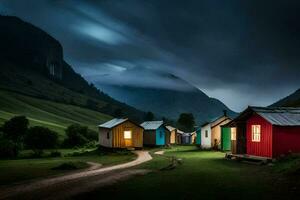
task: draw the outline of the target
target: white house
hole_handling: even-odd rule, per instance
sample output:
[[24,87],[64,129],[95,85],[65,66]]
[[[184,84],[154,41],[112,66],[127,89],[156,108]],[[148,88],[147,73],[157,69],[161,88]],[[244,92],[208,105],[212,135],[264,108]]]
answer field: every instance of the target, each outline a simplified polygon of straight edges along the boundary
[[201,130],[201,147],[204,148],[211,148],[211,124],[209,123],[205,123],[207,124],[202,125]]

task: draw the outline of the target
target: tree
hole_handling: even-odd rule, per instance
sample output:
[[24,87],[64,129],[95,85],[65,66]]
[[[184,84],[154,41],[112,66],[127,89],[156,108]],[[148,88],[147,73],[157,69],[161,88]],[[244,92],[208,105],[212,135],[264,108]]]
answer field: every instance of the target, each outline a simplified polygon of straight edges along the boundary
[[42,154],[44,149],[48,149],[55,148],[58,143],[58,134],[55,132],[45,127],[37,126],[29,128],[25,138],[25,143],[28,147],[34,151],[36,155],[40,155]]
[[146,113],[145,116],[144,120],[147,121],[153,121],[154,119],[154,114],[153,113],[149,111],[149,112]]
[[24,116],[16,116],[5,122],[2,128],[3,134],[5,138],[12,140],[15,144],[19,145],[22,141],[28,129],[29,122],[27,118]]
[[119,118],[123,117],[123,113],[122,109],[118,108],[114,111],[113,115],[114,117]]
[[182,113],[179,118],[177,122],[178,123],[178,127],[184,131],[188,132],[192,132],[194,129],[195,122],[194,117],[192,113]]
[[71,125],[65,130],[67,137],[64,142],[66,145],[74,147],[75,146],[81,146],[85,144],[89,141],[87,137],[86,137],[88,133],[88,128],[84,126],[82,126],[78,124],[75,124]]

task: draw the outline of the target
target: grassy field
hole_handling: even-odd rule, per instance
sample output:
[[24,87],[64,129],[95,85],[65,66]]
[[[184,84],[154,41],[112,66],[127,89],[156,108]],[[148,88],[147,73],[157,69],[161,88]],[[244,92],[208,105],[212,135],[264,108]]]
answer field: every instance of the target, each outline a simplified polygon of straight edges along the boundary
[[[285,172],[290,166],[296,164],[277,163],[273,166],[260,166],[237,162],[224,159],[224,153],[219,152],[203,151],[196,150],[196,148],[191,146],[186,146],[182,147],[178,146],[168,150],[167,149],[164,157],[155,155],[153,160],[138,167],[150,169],[154,171],[148,175],[136,177],[130,180],[97,190],[88,194],[83,194],[77,198],[82,199],[88,195],[93,199],[97,199],[101,197],[109,197],[112,199],[128,199],[133,197],[139,199],[287,199],[292,198],[295,193],[295,188]],[[165,156],[173,156],[182,159],[182,164],[171,170],[160,170],[169,164],[169,158]]]
[[[52,168],[56,167],[62,164],[71,162],[80,168],[78,170],[88,167],[88,163],[87,165],[86,162],[92,162],[99,163],[103,165],[114,165],[120,163],[127,162],[132,160],[136,157],[133,153],[129,152],[125,152],[107,153],[103,155],[97,153],[95,149],[85,149],[86,153],[80,155],[74,156],[70,156],[70,153],[79,152],[83,150],[61,149],[59,151],[63,153],[63,157],[47,158],[26,159],[8,160],[0,160],[0,185],[7,185],[21,181],[38,178],[43,178],[48,176],[61,174],[70,172],[70,170],[53,170]],[[24,156],[30,152],[29,151],[22,152],[21,156]]]
[[16,115],[25,115],[30,121],[30,125],[33,126],[38,125],[47,127],[59,133],[62,138],[64,135],[64,131],[69,124],[78,123],[87,126],[93,130],[97,130],[97,125],[109,120],[111,117],[107,115],[94,111],[76,106],[63,104],[31,97],[11,92],[0,90],[0,125],[5,121]]

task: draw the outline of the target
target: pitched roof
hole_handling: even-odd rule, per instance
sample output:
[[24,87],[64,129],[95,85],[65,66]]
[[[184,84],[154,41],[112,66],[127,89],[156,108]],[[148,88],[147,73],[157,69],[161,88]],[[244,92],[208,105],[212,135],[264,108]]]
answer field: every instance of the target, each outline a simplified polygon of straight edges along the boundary
[[231,119],[230,117],[223,115],[216,117],[201,125],[201,127],[203,127],[209,124],[211,124],[212,127],[214,127],[227,120],[227,119]]
[[141,126],[146,130],[155,130],[159,128],[159,127],[163,125],[163,121],[146,121],[142,123]]
[[183,134],[184,132],[178,129],[177,130],[178,135],[179,134]]
[[109,128],[109,129],[114,127],[128,120],[127,118],[125,119],[115,118],[111,120],[104,123],[98,126],[104,128]]
[[300,107],[296,108],[278,107],[249,107],[249,108],[272,124],[274,125],[283,126],[300,126]]
[[166,128],[170,131],[176,130],[176,128],[171,126],[166,126]]

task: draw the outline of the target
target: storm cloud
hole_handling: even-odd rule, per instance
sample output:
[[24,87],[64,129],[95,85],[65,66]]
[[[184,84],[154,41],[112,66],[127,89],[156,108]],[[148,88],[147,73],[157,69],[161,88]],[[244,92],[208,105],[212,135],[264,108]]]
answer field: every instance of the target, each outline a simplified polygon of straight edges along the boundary
[[216,0],[191,0],[187,1],[177,0],[170,1],[162,0],[143,1],[139,0],[68,1],[33,1],[3,0],[0,4],[0,13],[8,15],[15,15],[43,29],[61,42],[64,48],[65,59],[72,65],[74,69],[90,81],[111,84],[134,85],[142,87],[159,87],[177,90],[186,90],[185,86],[164,78],[164,74],[173,74],[192,84],[205,92],[210,96],[217,98],[234,110],[239,111],[248,105],[268,105],[299,88],[300,82],[300,54],[300,2],[296,0],[285,1],[269,0],[230,0],[226,1]]

